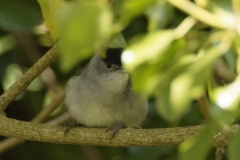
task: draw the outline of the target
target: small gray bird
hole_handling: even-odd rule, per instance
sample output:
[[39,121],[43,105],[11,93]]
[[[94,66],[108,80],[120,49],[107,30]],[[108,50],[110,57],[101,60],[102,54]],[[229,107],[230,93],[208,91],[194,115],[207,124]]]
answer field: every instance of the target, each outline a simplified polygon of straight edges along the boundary
[[[107,131],[108,130],[112,130],[112,135],[110,139],[111,140],[119,129],[124,127],[139,128],[141,124],[146,117],[147,112],[148,108],[146,99],[138,95],[133,92],[130,86],[129,79],[129,74],[125,71],[121,69],[118,65],[103,61],[100,57],[96,55],[92,58],[87,66],[83,70],[80,74],[75,76],[70,79],[67,85],[66,90],[66,94],[65,103],[72,118],[79,124],[88,127],[108,127]],[[74,127],[77,125],[71,125],[67,127],[66,132],[72,127]]]

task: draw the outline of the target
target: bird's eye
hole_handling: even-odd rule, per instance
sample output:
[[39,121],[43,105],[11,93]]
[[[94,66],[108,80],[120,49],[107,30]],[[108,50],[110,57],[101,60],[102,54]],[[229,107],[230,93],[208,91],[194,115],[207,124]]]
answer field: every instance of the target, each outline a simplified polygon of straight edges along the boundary
[[105,68],[109,70],[112,68],[112,63],[108,62],[105,63]]

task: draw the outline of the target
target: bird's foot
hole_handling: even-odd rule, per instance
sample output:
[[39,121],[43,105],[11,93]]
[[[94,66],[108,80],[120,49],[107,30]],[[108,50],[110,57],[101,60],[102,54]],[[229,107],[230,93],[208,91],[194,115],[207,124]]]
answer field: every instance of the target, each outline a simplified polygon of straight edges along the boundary
[[68,123],[63,125],[63,127],[67,127],[66,128],[64,132],[64,135],[69,132],[69,130],[73,128],[82,126],[82,125],[76,122],[72,122],[74,123]]
[[112,130],[112,133],[110,139],[110,144],[111,142],[111,141],[115,136],[119,129],[124,128],[123,124],[122,123],[118,123],[118,124],[111,126],[106,129],[106,133],[107,132],[111,130]]

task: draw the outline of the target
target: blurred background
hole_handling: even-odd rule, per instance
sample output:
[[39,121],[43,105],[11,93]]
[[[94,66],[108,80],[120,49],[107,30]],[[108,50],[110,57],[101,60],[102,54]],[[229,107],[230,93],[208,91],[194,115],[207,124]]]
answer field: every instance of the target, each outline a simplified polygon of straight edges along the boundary
[[[189,15],[174,7],[166,1],[162,0],[152,0],[148,2],[140,1],[143,4],[136,7],[136,13],[122,13],[130,8],[134,12],[134,7],[120,10],[128,3],[117,1],[112,1],[112,8],[111,12],[114,12],[112,23],[122,27],[114,32],[120,32],[127,45],[125,50],[117,45],[110,48],[116,48],[108,51],[109,55],[120,60],[119,53],[129,50],[135,51],[142,50],[141,46],[150,46],[150,49],[157,50],[156,53],[163,56],[156,62],[148,62],[143,60],[138,64],[133,67],[123,61],[123,66],[130,71],[133,79],[133,87],[136,83],[136,91],[141,91],[147,93],[149,100],[149,111],[147,117],[141,128],[162,128],[182,126],[192,126],[206,123],[211,115],[208,110],[209,104],[214,104],[214,100],[209,100],[209,90],[226,85],[234,81],[237,74],[236,66],[237,62],[236,48],[227,49],[227,53],[221,59],[217,59],[222,55],[213,57],[213,63],[202,69],[201,64],[196,57],[200,55],[202,50],[207,50],[213,46],[221,43],[219,39],[222,39],[227,31],[218,29],[200,22],[195,22],[188,33],[179,33],[183,35],[179,38],[173,37],[171,41],[167,38],[159,39],[150,38],[149,34],[155,33],[160,36],[166,33],[165,37],[172,37],[167,32],[178,28]],[[1,94],[6,90],[17,80],[41,57],[52,47],[54,43],[44,22],[40,7],[36,0],[0,0],[0,92]],[[7,138],[0,136],[0,160],[74,160],[78,159],[95,160],[101,160],[105,159],[118,160],[126,159],[135,160],[173,160],[177,159],[179,151],[179,145],[148,147],[107,147],[72,145],[64,145],[26,141],[16,146],[4,149],[3,141]],[[31,83],[29,87],[22,93],[9,105],[5,111],[8,117],[25,121],[31,121],[37,114],[51,103],[55,98],[60,96],[60,102],[63,98],[61,95],[68,79],[79,71],[88,61],[94,52],[88,52],[89,56],[77,58],[77,61],[70,65],[71,61],[63,62],[66,56],[71,56],[71,53],[76,51],[63,46],[63,52],[53,64]],[[171,92],[173,81],[178,76],[186,73],[194,79],[204,79],[203,81],[191,84],[191,91],[179,90],[188,99],[183,102],[179,101],[179,106],[163,100],[172,98]],[[195,4],[215,13],[214,7],[224,6],[225,11],[229,11],[230,5],[226,1],[222,0],[218,3],[207,1],[194,1]],[[64,105],[60,104],[40,123],[43,123],[55,119],[66,112]],[[206,159],[214,159],[215,155],[215,148],[209,148],[205,156]],[[174,108],[183,106],[178,113],[172,113]],[[156,49],[150,45],[158,41]],[[190,74],[189,67],[193,69],[194,74]],[[157,47],[162,45],[168,47],[163,49]],[[190,55],[196,56],[194,60],[188,57]],[[187,64],[183,66],[176,64],[181,64],[183,62]],[[200,72],[194,69],[200,67]],[[222,71],[228,76],[222,76]],[[165,44],[164,41],[169,41],[169,44]],[[158,109],[163,106],[167,109]],[[63,34],[63,39],[68,37]],[[143,56],[148,57],[148,52]],[[139,52],[139,60],[142,56]],[[184,87],[188,87],[181,81]],[[72,3],[72,1],[68,1],[65,3]],[[193,67],[194,63],[199,65]],[[67,69],[62,69],[67,65]],[[141,69],[146,67],[146,71]],[[201,88],[196,92],[196,88]],[[69,53],[65,51],[69,49]],[[93,38],[93,35],[88,36]]]

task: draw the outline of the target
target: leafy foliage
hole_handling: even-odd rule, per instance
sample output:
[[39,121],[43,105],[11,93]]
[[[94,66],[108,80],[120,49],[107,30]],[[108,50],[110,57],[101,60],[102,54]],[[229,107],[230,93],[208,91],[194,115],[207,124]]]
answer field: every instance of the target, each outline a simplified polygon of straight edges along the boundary
[[[206,129],[201,132],[197,139],[187,141],[178,146],[178,152],[176,146],[149,148],[130,148],[126,149],[120,148],[98,148],[105,158],[111,158],[106,154],[110,150],[117,154],[111,156],[113,157],[119,154],[121,158],[138,159],[147,157],[153,159],[163,158],[168,159],[174,159],[178,156],[182,159],[192,159],[196,158],[200,159],[213,158],[207,156],[211,149],[211,144],[215,132],[228,132],[223,126],[239,122],[240,104],[240,63],[239,59],[240,51],[240,32],[239,28],[240,18],[240,2],[236,0],[229,1],[225,0],[195,0],[194,2],[185,0],[113,0],[109,2],[105,0],[92,0],[58,1],[38,0],[47,27],[53,40],[58,43],[61,50],[60,59],[54,67],[59,75],[61,81],[65,81],[64,75],[73,73],[75,68],[80,66],[95,53],[104,54],[108,47],[114,48],[123,47],[122,60],[124,69],[130,73],[134,90],[145,93],[150,99],[150,110],[144,127],[163,127],[193,125],[200,124],[204,121],[208,121]],[[27,6],[14,4],[11,8],[10,2],[0,1],[0,28],[16,31],[20,29],[29,31],[41,21],[38,10]],[[238,159],[239,155],[238,151],[240,136],[238,131],[231,141],[227,150],[227,156],[232,159]],[[0,43],[7,46],[2,52],[0,46],[0,60],[4,58],[1,54],[14,47],[15,42],[11,41],[7,42],[0,38]],[[203,114],[209,116],[204,118],[198,107],[204,110]],[[126,155],[120,154],[124,150],[128,151]],[[201,101],[204,96],[207,101]],[[15,14],[21,10],[21,14]],[[31,13],[30,19],[27,13]],[[12,64],[4,64],[9,67]],[[8,33],[1,31],[4,35]]]

